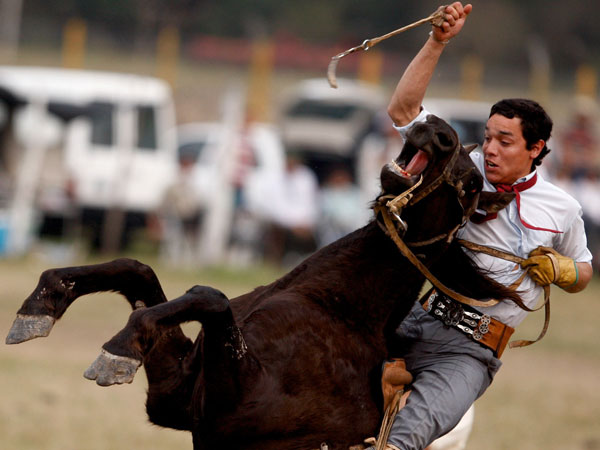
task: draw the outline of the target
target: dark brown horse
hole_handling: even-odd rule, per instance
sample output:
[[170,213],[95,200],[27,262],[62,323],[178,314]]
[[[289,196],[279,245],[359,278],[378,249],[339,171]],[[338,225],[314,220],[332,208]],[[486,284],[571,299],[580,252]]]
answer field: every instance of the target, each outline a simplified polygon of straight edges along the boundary
[[[314,254],[281,279],[229,301],[221,292],[209,287],[195,286],[178,299],[167,301],[153,269],[136,261],[122,258],[105,264],[46,270],[41,276],[38,286],[24,303],[6,340],[14,344],[47,334],[76,298],[96,291],[115,291],[121,293],[134,309],[125,327],[104,345],[101,354],[84,375],[104,386],[131,381],[139,365],[144,364],[148,380],[147,412],[151,421],[158,425],[192,431],[194,449],[313,449],[325,441],[331,449],[346,449],[377,433],[382,412],[379,382],[381,364],[387,355],[386,340],[414,303],[425,279],[401,254],[376,220]],[[448,243],[454,231],[473,210],[480,196],[482,180],[451,127],[431,115],[426,123],[412,127],[401,155],[381,170],[382,193],[395,196],[414,186],[420,176],[424,179],[398,218],[406,242],[427,243],[416,248],[420,259],[448,285],[477,298],[508,295],[503,288],[482,276],[458,246]],[[202,322],[202,330],[194,343],[184,335],[179,324],[191,321]],[[504,201],[513,198],[500,193]]]

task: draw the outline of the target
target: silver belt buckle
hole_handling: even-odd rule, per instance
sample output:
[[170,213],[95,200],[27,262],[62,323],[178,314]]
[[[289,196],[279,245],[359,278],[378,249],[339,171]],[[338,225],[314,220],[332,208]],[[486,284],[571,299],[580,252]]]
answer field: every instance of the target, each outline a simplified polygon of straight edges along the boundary
[[481,340],[485,334],[489,331],[489,325],[491,322],[491,318],[488,314],[483,314],[479,322],[479,323],[478,327],[473,330],[473,339],[477,341]]
[[464,310],[460,304],[456,302],[450,301],[446,304],[447,306],[447,311],[446,311],[444,323],[449,326],[456,326],[463,320],[464,314]]
[[436,299],[438,295],[437,291],[433,290],[426,302],[426,310],[427,312],[431,312],[433,305],[434,300]]

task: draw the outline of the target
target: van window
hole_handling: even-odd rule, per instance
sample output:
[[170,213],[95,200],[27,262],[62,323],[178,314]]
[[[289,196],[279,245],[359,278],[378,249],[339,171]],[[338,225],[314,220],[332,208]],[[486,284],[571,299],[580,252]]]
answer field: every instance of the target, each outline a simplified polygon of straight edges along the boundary
[[89,116],[92,128],[91,141],[93,144],[105,146],[113,146],[114,142],[113,117],[115,108],[113,104],[102,102],[94,102],[89,105]]
[[297,103],[288,111],[288,116],[293,117],[327,118],[337,120],[344,120],[349,118],[356,111],[360,109],[358,106],[349,104],[331,103],[317,101],[305,100]]
[[185,143],[179,146],[178,150],[178,154],[180,161],[187,160],[194,161],[194,162],[198,161],[203,151],[207,144],[207,141],[197,140],[196,141]]
[[137,147],[146,150],[156,150],[157,146],[156,129],[156,118],[155,109],[150,106],[138,106],[137,109]]

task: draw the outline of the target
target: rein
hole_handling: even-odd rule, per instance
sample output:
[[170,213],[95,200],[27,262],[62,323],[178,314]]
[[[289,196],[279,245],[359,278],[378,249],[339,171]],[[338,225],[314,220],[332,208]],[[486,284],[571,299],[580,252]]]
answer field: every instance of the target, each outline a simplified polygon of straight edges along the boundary
[[[383,231],[392,239],[403,256],[409,260],[425,277],[434,287],[447,296],[458,302],[472,306],[481,307],[489,307],[500,303],[495,298],[485,301],[474,299],[463,295],[449,288],[439,281],[409,248],[429,245],[444,239],[449,243],[454,239],[455,234],[461,226],[475,209],[475,205],[468,211],[463,211],[463,221],[447,233],[439,235],[424,241],[405,243],[398,233],[398,228],[394,223],[394,218],[404,234],[408,228],[407,223],[400,217],[404,207],[411,206],[424,199],[444,182],[453,187],[459,193],[459,197],[464,195],[461,181],[455,182],[451,179],[450,175],[458,157],[460,146],[458,142],[453,154],[440,175],[427,187],[416,194],[412,193],[423,183],[423,176],[411,187],[397,196],[387,195],[380,196],[374,208],[375,216],[381,214],[385,227]],[[545,321],[541,332],[536,340],[516,340],[509,343],[510,348],[521,347],[530,345],[542,339],[545,335],[549,326],[550,314],[550,286],[544,286],[544,299],[541,305],[532,309],[519,300],[512,300],[520,308],[531,313],[545,307]],[[520,264],[525,260],[521,257],[486,246],[459,239],[458,243],[469,250],[480,252]],[[522,276],[512,284],[509,288],[516,290],[528,272],[524,272]]]
[[378,204],[375,208],[376,213],[381,213],[388,234],[394,242],[404,257],[408,259],[431,283],[435,287],[448,296],[459,302],[473,306],[487,307],[497,304],[498,300],[493,300],[483,301],[470,298],[463,295],[447,287],[439,281],[417,257],[400,237],[389,213],[386,207]]
[[[534,340],[516,340],[509,343],[509,348],[523,347],[537,342],[543,338],[548,330],[550,318],[550,285],[543,286],[544,294],[544,300],[539,306],[532,309],[521,303],[517,303],[520,308],[529,312],[534,312],[539,310],[544,306],[545,317],[542,329],[538,337]],[[525,259],[521,257],[486,246],[457,238],[457,243],[470,250],[483,253],[510,261],[514,262],[520,265]],[[524,272],[522,276],[509,287],[515,289],[519,286],[528,272]]]
[[[388,234],[394,242],[404,257],[406,257],[431,283],[434,287],[449,297],[458,302],[472,306],[479,307],[489,307],[498,304],[498,300],[492,299],[485,301],[474,299],[463,295],[449,288],[439,281],[419,259],[414,254],[407,245],[400,237],[389,213],[384,206],[377,206],[375,211],[382,214]],[[539,341],[544,337],[549,327],[550,315],[550,286],[544,286],[544,299],[541,305],[533,309],[528,307],[520,301],[514,301],[522,309],[529,312],[537,311],[543,307],[545,308],[545,315],[544,324],[538,337],[534,340],[517,340],[509,342],[509,348],[515,348],[527,346]],[[458,239],[457,242],[461,245],[471,250],[480,252],[519,263],[525,260],[523,258],[485,246]],[[510,287],[514,289],[521,283],[526,274],[526,272]]]

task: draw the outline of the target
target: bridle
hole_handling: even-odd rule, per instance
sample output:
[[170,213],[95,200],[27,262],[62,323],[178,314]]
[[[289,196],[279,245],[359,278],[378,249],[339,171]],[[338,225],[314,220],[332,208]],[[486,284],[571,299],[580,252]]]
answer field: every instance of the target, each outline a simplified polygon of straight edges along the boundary
[[[482,301],[464,296],[447,287],[439,281],[413,252],[409,247],[418,247],[432,244],[445,239],[448,244],[453,240],[457,230],[463,225],[474,210],[477,202],[473,202],[473,206],[465,211],[462,203],[458,201],[463,212],[462,220],[447,232],[423,241],[415,242],[408,244],[404,242],[400,236],[399,230],[404,235],[409,227],[401,217],[402,211],[405,207],[412,206],[424,199],[441,186],[445,184],[453,188],[458,194],[459,198],[465,195],[462,180],[455,180],[451,175],[462,147],[458,141],[452,155],[440,175],[428,186],[417,192],[413,193],[422,183],[423,177],[409,189],[396,196],[383,194],[377,199],[374,209],[377,223],[382,227],[384,232],[392,239],[401,253],[438,289],[446,295],[460,302],[473,306],[485,307],[497,304],[497,300]],[[383,225],[379,220],[380,216],[383,220]]]
[[[403,236],[408,229],[408,224],[402,219],[401,215],[404,208],[415,205],[436,190],[443,184],[450,186],[458,194],[458,198],[462,198],[465,194],[462,180],[452,178],[452,172],[460,154],[461,145],[458,141],[455,147],[441,174],[431,183],[416,193],[412,193],[423,183],[423,176],[411,187],[402,193],[396,196],[389,194],[383,194],[379,196],[374,207],[376,215],[385,211],[391,214],[395,223],[394,228]],[[444,240],[449,243],[453,240],[458,229],[462,226],[474,211],[478,200],[476,198],[472,205],[466,212],[461,202],[457,198],[462,214],[462,218],[460,222],[445,233],[442,233],[429,239],[421,241],[407,243],[411,247],[426,246]],[[475,168],[470,168],[463,175],[463,177],[469,174]],[[399,168],[394,159],[391,164]]]

